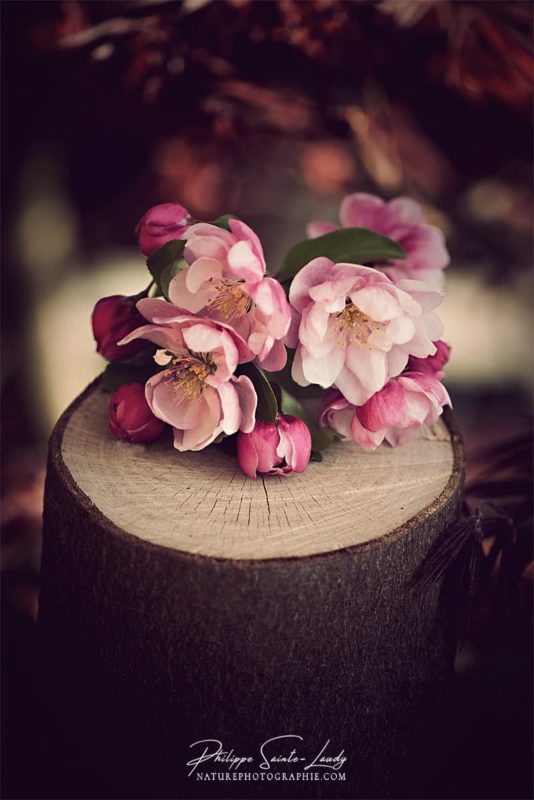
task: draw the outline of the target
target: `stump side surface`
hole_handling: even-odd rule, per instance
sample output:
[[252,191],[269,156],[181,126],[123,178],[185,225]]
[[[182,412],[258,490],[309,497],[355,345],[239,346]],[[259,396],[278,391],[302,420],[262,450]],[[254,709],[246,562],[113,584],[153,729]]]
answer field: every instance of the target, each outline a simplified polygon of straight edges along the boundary
[[415,440],[397,449],[384,445],[369,454],[351,442],[337,443],[324,453],[322,463],[311,463],[304,474],[251,480],[242,475],[235,459],[215,446],[198,453],[181,453],[162,443],[149,447],[128,444],[114,439],[107,427],[108,394],[94,384],[67,410],[58,424],[51,444],[75,484],[107,519],[123,530],[151,544],[205,556],[235,559],[266,559],[313,555],[377,541],[422,516],[438,510],[458,488],[462,471],[461,444],[444,421],[422,428]]

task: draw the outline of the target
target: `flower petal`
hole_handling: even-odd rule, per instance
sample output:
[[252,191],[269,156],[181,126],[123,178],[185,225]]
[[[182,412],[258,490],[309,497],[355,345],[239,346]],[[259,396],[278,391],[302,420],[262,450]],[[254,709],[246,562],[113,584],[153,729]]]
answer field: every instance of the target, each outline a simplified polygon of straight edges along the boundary
[[303,386],[308,386],[310,381],[307,381],[303,371],[302,360],[302,355],[304,348],[300,345],[296,350],[293,362],[291,374],[292,378],[298,385]]
[[194,293],[190,292],[187,287],[187,274],[192,267],[190,267],[181,271],[171,280],[168,291],[171,301],[179,308],[187,309],[189,314],[196,314],[206,307],[215,291],[213,286],[210,283],[204,284],[201,290]]
[[191,294],[195,294],[201,287],[204,282],[211,280],[220,280],[222,277],[222,262],[216,258],[201,257],[194,261],[189,267],[184,270],[186,287]]
[[[204,324],[199,319],[199,323],[183,329],[183,337],[186,345],[191,352],[198,353],[208,353],[220,347],[223,334],[221,330],[208,324]],[[237,353],[235,359],[237,365]]]
[[225,382],[217,386],[222,412],[222,418],[221,422],[222,428],[225,434],[230,435],[236,433],[239,429],[241,421],[241,411],[239,403],[239,396],[233,383]]
[[380,223],[380,217],[386,205],[381,198],[365,193],[355,193],[345,197],[341,204],[340,211],[340,220],[343,227],[363,227],[378,232],[383,232]]
[[408,362],[408,354],[399,348],[392,348],[387,354],[387,373],[389,377],[394,377],[400,374],[406,366]]
[[222,430],[221,426],[219,422],[220,416],[220,402],[216,392],[211,392],[205,391],[204,396],[207,412],[202,417],[201,425],[197,428],[189,429],[184,431],[174,430],[174,447],[179,450],[184,451],[197,451],[203,449],[215,440]]
[[[436,288],[421,280],[409,279],[405,278],[398,281],[396,285],[398,290],[400,290],[428,310],[436,308],[442,301],[444,293],[442,290]],[[404,309],[409,311],[409,306]]]
[[299,473],[305,471],[310,459],[312,442],[310,432],[307,426],[300,418],[289,415],[280,414],[277,420],[278,430],[280,438],[280,442],[276,450],[277,456],[284,459],[292,471]]
[[399,427],[405,427],[407,415],[407,400],[408,392],[397,380],[390,380],[382,390],[374,394],[357,412],[359,421],[368,431],[377,432],[390,426]]
[[241,420],[239,430],[248,433],[254,428],[257,403],[257,394],[251,381],[247,376],[241,375],[242,376],[232,378],[232,382],[237,392],[239,399],[239,403],[241,411]]
[[264,369],[270,372],[275,372],[283,369],[287,362],[287,351],[283,341],[279,339],[274,341],[272,346],[267,355],[259,360],[260,366]]
[[306,227],[306,231],[308,238],[316,238],[336,230],[339,229],[337,225],[331,223],[320,221],[310,222]]
[[391,225],[400,224],[404,225],[409,224],[418,224],[423,222],[424,218],[422,206],[412,199],[408,197],[400,196],[390,201],[387,205],[387,219]]
[[224,262],[226,258],[226,253],[235,241],[235,237],[228,231],[209,223],[196,223],[188,228],[183,237],[187,242],[184,252],[184,256],[190,264],[197,259],[201,257],[210,257]]
[[347,403],[347,407],[343,409],[329,411],[325,418],[330,428],[344,438],[351,439],[351,430],[352,420],[354,413],[354,407],[346,401]]
[[284,337],[288,331],[291,320],[291,310],[284,291],[280,283],[272,277],[265,277],[261,281],[250,288],[250,295],[257,307],[265,317],[265,322],[271,335],[276,339],[280,339]]
[[259,262],[262,268],[262,273],[265,273],[265,262],[262,245],[260,240],[256,233],[247,225],[239,219],[233,218],[229,220],[229,226],[232,233],[238,241],[243,241],[248,243]]
[[384,439],[385,434],[384,431],[370,431],[364,426],[362,424],[358,416],[360,409],[356,408],[352,416],[351,425],[351,436],[363,449],[371,451],[376,449],[381,444]]
[[303,349],[302,356],[302,369],[305,377],[308,382],[320,385],[324,388],[328,388],[333,385],[344,366],[345,360],[345,355],[343,350],[338,347],[334,347],[330,352],[323,356],[318,358],[312,355],[307,351]]
[[245,241],[239,241],[230,248],[227,255],[228,265],[231,273],[237,277],[253,284],[261,280],[264,272],[264,266],[260,260],[255,254],[249,242]]
[[357,375],[362,384],[369,392],[373,393],[378,391],[383,387],[387,379],[386,366],[386,355],[383,351],[367,347],[358,343],[354,343],[347,348],[346,362],[347,368]]
[[416,329],[413,321],[407,314],[392,320],[388,325],[387,330],[387,334],[392,343],[397,344],[403,344],[409,341],[414,336]]
[[372,319],[378,322],[383,322],[392,320],[402,315],[403,311],[396,296],[378,285],[370,285],[351,293],[351,300],[361,311]]
[[170,350],[173,353],[178,354],[184,350],[184,342],[182,333],[180,329],[169,325],[165,326],[157,325],[147,325],[136,329],[118,342],[119,345],[126,344],[136,339],[145,339],[152,342],[161,348]]
[[349,369],[345,366],[339,374],[336,380],[336,385],[346,399],[351,403],[355,405],[363,405],[372,393],[365,388],[357,376]]
[[181,313],[190,313],[183,309],[178,307],[174,304],[160,298],[141,298],[135,306],[142,316],[150,322],[154,322],[157,320],[160,322],[173,320]]
[[321,284],[328,280],[334,267],[334,262],[322,256],[311,261],[298,272],[293,279],[290,287],[289,298],[290,303],[297,311],[302,312],[305,307],[310,302],[309,293],[310,288]]

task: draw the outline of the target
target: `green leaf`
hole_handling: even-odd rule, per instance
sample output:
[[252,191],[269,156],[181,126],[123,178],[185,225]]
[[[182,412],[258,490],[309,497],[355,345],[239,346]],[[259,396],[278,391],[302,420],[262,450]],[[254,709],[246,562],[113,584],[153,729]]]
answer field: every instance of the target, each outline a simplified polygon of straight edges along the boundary
[[219,217],[210,223],[226,230],[230,231],[229,220],[237,218],[235,216],[230,214],[226,214]]
[[312,451],[319,453],[330,446],[337,438],[333,432],[319,426],[313,415],[294,397],[283,388],[281,390],[281,409],[282,413],[299,417],[305,422],[310,431],[312,442]]
[[182,257],[186,242],[182,240],[175,239],[169,241],[151,255],[147,260],[147,266],[156,283],[157,286],[165,298],[168,299],[168,293],[169,285],[172,279],[179,271],[188,265]]
[[272,387],[264,372],[252,362],[240,365],[238,369],[238,374],[243,374],[250,378],[256,391],[258,399],[258,403],[256,413],[256,417],[261,420],[267,422],[275,422],[278,411],[278,404]]
[[343,228],[312,239],[305,240],[298,243],[289,251],[280,270],[275,277],[281,282],[290,281],[302,267],[317,257],[326,257],[337,263],[342,262],[348,263],[363,264],[405,258],[405,253],[396,242],[386,237],[364,228]]

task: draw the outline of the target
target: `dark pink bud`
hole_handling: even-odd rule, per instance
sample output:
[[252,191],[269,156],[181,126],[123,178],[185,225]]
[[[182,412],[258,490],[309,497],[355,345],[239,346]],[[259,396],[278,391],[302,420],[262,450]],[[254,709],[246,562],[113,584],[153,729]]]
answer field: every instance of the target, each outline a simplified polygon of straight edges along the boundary
[[146,347],[148,342],[139,339],[122,346],[116,344],[125,336],[146,323],[145,319],[140,315],[135,306],[135,301],[127,296],[115,295],[100,299],[95,306],[92,316],[92,324],[93,334],[97,344],[97,352],[110,362],[131,357]]
[[443,378],[443,367],[449,362],[451,347],[442,340],[434,341],[437,351],[435,354],[426,358],[418,358],[411,355],[408,361],[407,370],[411,372],[417,372],[427,374],[440,380]]
[[163,421],[154,416],[145,398],[145,387],[138,382],[124,385],[115,391],[111,398],[109,405],[109,429],[117,438],[135,443],[151,443],[160,438],[166,426]]
[[136,227],[135,231],[138,238],[138,245],[142,254],[148,257],[170,240],[179,239],[191,223],[191,218],[188,211],[181,204],[165,203],[150,208],[141,219]]
[[300,418],[288,415],[278,414],[276,422],[268,423],[257,420],[254,429],[249,433],[239,432],[237,439],[237,451],[239,464],[243,472],[251,478],[255,478],[258,473],[263,474],[289,475],[294,472],[304,472],[309,462],[311,454],[311,436],[308,428]]

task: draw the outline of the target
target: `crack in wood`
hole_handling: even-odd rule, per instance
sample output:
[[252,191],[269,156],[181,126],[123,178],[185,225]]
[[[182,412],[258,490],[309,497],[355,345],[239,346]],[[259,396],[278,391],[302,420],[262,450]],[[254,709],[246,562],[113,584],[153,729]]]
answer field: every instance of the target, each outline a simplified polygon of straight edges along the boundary
[[265,495],[267,506],[268,512],[268,516],[270,519],[271,514],[270,503],[268,495],[267,489],[263,475],[260,475]]
[[[176,550],[232,559],[260,559],[298,556],[326,552],[378,539],[435,503],[439,496],[461,478],[461,447],[454,438],[450,444],[419,438],[399,449],[382,447],[370,455],[352,443],[327,451],[324,465],[311,464],[304,475],[259,477],[251,482],[218,447],[197,453],[181,453],[172,449],[157,451],[116,441],[107,434],[107,397],[94,388],[67,412],[56,433],[60,454],[73,480],[104,516],[139,539]],[[450,436],[447,419],[437,427],[443,438]]]

